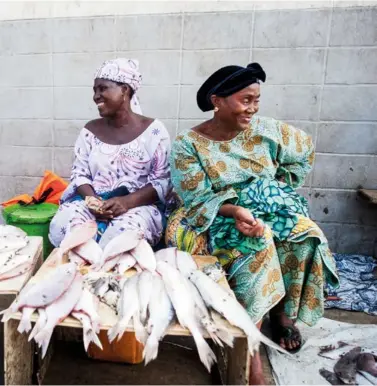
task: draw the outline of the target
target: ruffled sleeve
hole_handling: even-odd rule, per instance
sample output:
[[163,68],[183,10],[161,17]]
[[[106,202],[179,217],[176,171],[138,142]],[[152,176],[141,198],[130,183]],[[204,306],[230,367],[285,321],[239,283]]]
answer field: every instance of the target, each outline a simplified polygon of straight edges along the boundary
[[230,187],[224,190],[216,191],[213,186],[211,181],[205,172],[194,148],[189,139],[183,136],[179,136],[173,144],[171,156],[171,165],[172,181],[175,191],[182,200],[187,213],[187,220],[190,226],[200,233],[205,232],[211,225],[217,215],[220,208],[225,202],[237,203],[238,199],[236,191]]
[[89,166],[89,154],[91,150],[90,139],[90,134],[86,129],[82,129],[77,140],[76,141],[74,149],[74,159],[72,167],[71,178],[71,183],[77,188],[82,185],[87,184],[92,185],[92,175]]
[[303,185],[306,177],[312,169],[315,156],[314,146],[310,135],[306,134],[304,131],[297,129],[290,125],[278,121],[279,141],[279,148],[277,158],[279,165],[277,172],[277,177],[284,177],[286,182],[290,185],[295,188],[299,187]]
[[160,201],[165,204],[168,197],[171,192],[172,188],[170,176],[170,170],[169,159],[171,148],[170,138],[168,133],[164,125],[159,121],[160,140],[153,155],[152,160],[150,173],[148,177],[148,182],[153,186],[157,193]]

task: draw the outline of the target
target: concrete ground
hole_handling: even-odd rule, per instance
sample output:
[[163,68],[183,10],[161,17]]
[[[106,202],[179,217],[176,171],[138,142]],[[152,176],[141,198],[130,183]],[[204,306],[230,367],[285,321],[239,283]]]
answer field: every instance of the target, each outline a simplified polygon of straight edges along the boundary
[[[216,369],[212,374],[208,374],[200,362],[195,347],[191,338],[175,337],[169,337],[161,344],[158,358],[146,367],[142,364],[138,365],[132,365],[102,362],[90,359],[86,356],[82,343],[74,342],[57,342],[55,349],[44,383],[53,385],[70,384],[94,385],[101,384],[117,385],[124,384],[177,384],[191,384],[198,385],[219,384],[220,382]],[[370,316],[362,313],[337,310],[327,310],[325,316],[330,319],[358,324],[377,324],[377,317]],[[261,351],[267,384],[274,385],[268,359],[263,347]]]

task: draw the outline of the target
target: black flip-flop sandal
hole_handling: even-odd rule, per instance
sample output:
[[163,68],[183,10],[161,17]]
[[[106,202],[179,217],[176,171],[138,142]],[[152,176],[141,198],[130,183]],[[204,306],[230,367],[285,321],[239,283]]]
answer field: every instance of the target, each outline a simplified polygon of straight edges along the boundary
[[275,343],[279,345],[280,345],[280,341],[282,338],[292,340],[300,343],[299,344],[295,349],[292,349],[286,348],[286,351],[293,354],[298,352],[301,348],[302,344],[302,337],[300,332],[297,327],[293,326],[295,325],[283,326],[277,323],[272,325],[272,338]]

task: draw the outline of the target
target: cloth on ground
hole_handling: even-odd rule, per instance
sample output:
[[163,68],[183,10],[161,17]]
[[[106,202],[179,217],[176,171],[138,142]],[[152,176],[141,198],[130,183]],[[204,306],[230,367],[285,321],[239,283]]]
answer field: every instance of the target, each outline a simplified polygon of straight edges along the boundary
[[325,308],[334,308],[353,311],[359,311],[373,315],[377,315],[377,260],[370,256],[337,254],[334,254],[340,280],[340,287],[336,289],[329,286],[326,289],[328,295],[340,298],[342,300],[333,300],[325,302]]
[[268,347],[267,350],[273,371],[273,374],[276,384],[283,385],[323,385],[329,383],[320,375],[319,371],[322,367],[332,372],[336,361],[319,356],[320,347],[336,343],[342,341],[352,345],[357,345],[367,349],[375,349],[377,346],[377,325],[370,325],[352,324],[334,321],[329,319],[324,318],[319,321],[315,327],[308,327],[300,323],[299,327],[302,334],[304,343],[301,350],[296,354],[291,357],[283,355]]

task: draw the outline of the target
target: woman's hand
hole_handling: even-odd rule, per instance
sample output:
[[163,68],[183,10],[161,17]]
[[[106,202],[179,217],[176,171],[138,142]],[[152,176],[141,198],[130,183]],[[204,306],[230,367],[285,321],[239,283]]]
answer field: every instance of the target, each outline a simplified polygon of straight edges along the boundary
[[102,208],[103,211],[112,213],[112,217],[116,217],[121,215],[125,213],[130,209],[131,209],[130,203],[126,196],[122,196],[124,197],[115,197],[107,200],[103,203]]
[[236,207],[233,214],[236,224],[236,228],[242,233],[246,236],[251,237],[262,237],[264,233],[264,225],[262,221],[254,218],[250,211],[242,207]]

